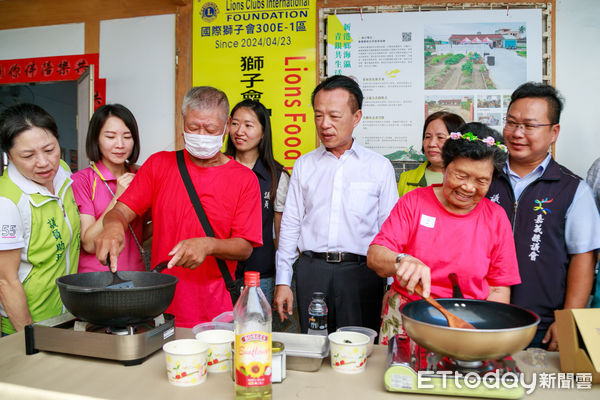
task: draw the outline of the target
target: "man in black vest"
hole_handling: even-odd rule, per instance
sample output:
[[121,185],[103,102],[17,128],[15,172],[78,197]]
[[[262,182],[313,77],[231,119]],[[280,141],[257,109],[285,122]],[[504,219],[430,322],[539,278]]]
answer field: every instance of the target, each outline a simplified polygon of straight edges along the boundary
[[558,309],[581,308],[586,306],[591,291],[596,252],[600,247],[600,219],[590,187],[579,177],[555,161],[548,152],[550,147],[557,139],[560,129],[559,121],[563,105],[557,90],[549,85],[529,82],[522,85],[512,94],[506,117],[503,133],[509,152],[509,158],[502,175],[494,180],[486,196],[501,205],[506,211],[513,228],[522,283],[511,288],[511,302],[537,313],[542,319],[530,347],[542,347],[555,352],[558,348],[557,330],[554,321],[554,311]]

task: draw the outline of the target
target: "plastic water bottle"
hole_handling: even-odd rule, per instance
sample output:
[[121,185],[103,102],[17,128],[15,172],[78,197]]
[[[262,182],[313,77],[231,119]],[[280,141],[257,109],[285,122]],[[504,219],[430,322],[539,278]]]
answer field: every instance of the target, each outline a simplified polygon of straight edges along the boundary
[[246,271],[244,276],[245,286],[233,310],[234,318],[235,346],[234,362],[235,368],[235,399],[260,399],[265,400],[272,399],[271,379],[272,375],[272,340],[271,336],[272,318],[271,308],[259,286],[259,272]]
[[328,309],[325,300],[325,294],[322,292],[314,292],[312,298],[311,302],[308,309],[309,325],[308,334],[316,335],[328,336],[327,323],[327,315]]

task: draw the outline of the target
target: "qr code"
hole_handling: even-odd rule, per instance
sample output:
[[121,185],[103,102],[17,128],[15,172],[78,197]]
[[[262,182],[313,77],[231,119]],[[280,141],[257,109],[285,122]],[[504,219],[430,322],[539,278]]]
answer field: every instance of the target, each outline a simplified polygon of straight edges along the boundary
[[402,35],[402,40],[403,42],[407,42],[412,41],[412,32],[403,32]]

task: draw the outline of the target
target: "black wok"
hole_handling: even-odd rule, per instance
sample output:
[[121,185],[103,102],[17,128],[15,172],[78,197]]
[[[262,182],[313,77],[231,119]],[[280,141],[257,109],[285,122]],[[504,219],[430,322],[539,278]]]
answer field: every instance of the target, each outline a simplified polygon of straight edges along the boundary
[[517,352],[526,347],[531,341],[536,331],[540,318],[532,312],[517,306],[491,301],[453,298],[455,299],[436,299],[440,304],[454,314],[475,326],[475,330],[469,329],[449,328],[445,317],[436,309],[423,300],[407,303],[400,310],[405,331],[413,340],[426,349],[455,359],[469,361],[478,360],[499,359]]
[[176,284],[178,280],[175,276],[155,272],[119,271],[119,277],[133,282],[134,288],[105,288],[112,283],[113,277],[111,271],[73,274],[60,277],[56,281],[63,304],[72,314],[82,320],[98,325],[120,327],[145,321],[153,318],[164,312],[171,302],[174,296]]

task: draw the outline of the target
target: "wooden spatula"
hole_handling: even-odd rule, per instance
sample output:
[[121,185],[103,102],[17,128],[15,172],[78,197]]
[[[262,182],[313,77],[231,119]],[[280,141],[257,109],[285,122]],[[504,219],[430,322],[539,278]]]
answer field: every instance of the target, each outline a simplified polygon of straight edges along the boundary
[[425,297],[423,295],[423,288],[419,282],[415,287],[414,291],[420,296],[427,302],[434,307],[444,315],[448,322],[449,327],[455,328],[468,329],[476,329],[473,325],[465,321],[449,311],[433,298],[431,296]]

